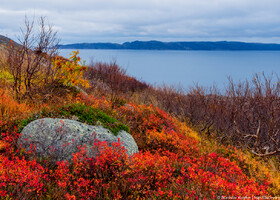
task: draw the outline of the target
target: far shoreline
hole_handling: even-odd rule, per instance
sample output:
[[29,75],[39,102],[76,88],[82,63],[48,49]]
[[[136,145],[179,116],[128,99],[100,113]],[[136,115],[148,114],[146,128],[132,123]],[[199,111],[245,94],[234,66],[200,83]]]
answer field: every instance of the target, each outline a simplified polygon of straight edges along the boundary
[[172,42],[150,41],[134,41],[132,42],[126,42],[122,44],[114,43],[76,43],[72,44],[60,45],[60,49],[85,49],[108,50],[151,50],[164,51],[168,50],[181,51],[280,51],[280,44],[274,43],[257,43],[235,42],[222,41],[214,42]]

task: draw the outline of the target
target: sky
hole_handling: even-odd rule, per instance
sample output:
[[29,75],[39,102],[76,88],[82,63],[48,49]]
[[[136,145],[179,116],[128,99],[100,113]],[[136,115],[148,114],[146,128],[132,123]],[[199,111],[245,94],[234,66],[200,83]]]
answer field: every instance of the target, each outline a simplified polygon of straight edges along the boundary
[[20,28],[24,27],[25,16],[36,21],[43,15],[57,32],[62,44],[90,42],[109,42],[120,43],[137,40],[146,41],[150,40],[173,41],[238,41],[249,42],[280,43],[280,0],[77,0],[1,0],[0,5],[0,34],[15,39],[20,36]]

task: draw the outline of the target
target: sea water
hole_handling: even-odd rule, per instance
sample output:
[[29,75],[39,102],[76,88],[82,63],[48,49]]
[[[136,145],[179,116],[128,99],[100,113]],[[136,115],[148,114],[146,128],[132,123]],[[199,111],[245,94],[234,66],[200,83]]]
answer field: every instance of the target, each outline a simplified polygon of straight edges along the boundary
[[[159,85],[166,84],[170,86],[178,86],[186,88],[193,86],[197,84],[201,86],[210,86],[214,85],[223,90],[228,81],[228,77],[230,77],[236,82],[247,79],[251,80],[254,74],[263,72],[267,75],[274,73],[280,75],[280,51],[170,51],[148,50],[107,50],[81,49],[79,56],[88,64],[92,62],[115,62],[121,67],[127,70],[127,74],[137,78],[138,79],[154,85]],[[60,55],[68,57],[73,50],[69,49],[60,49]]]

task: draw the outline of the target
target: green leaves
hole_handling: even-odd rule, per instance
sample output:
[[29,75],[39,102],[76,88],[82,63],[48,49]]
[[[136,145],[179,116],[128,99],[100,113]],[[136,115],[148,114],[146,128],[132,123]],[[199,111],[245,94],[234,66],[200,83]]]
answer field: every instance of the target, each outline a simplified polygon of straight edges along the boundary
[[74,104],[68,105],[59,109],[60,114],[67,116],[74,116],[78,117],[80,121],[84,122],[91,125],[95,125],[99,123],[105,128],[108,128],[114,135],[118,135],[118,132],[122,130],[129,132],[129,128],[128,127],[112,117],[106,114],[100,110],[83,104],[77,103]]

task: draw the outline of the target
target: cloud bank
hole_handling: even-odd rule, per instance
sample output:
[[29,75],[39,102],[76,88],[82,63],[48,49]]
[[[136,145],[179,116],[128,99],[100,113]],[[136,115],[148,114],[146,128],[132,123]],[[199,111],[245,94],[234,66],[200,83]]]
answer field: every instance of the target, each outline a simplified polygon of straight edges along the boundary
[[0,7],[0,34],[15,38],[19,33],[20,29],[24,24],[24,17],[27,16],[30,18],[44,16],[53,24],[64,44],[78,42],[116,42],[121,43],[126,41],[139,40],[185,41],[207,41],[228,40],[232,41],[263,42],[271,42],[280,43],[280,0],[175,0],[94,0],[50,0],[46,1],[38,0],[2,0]]

